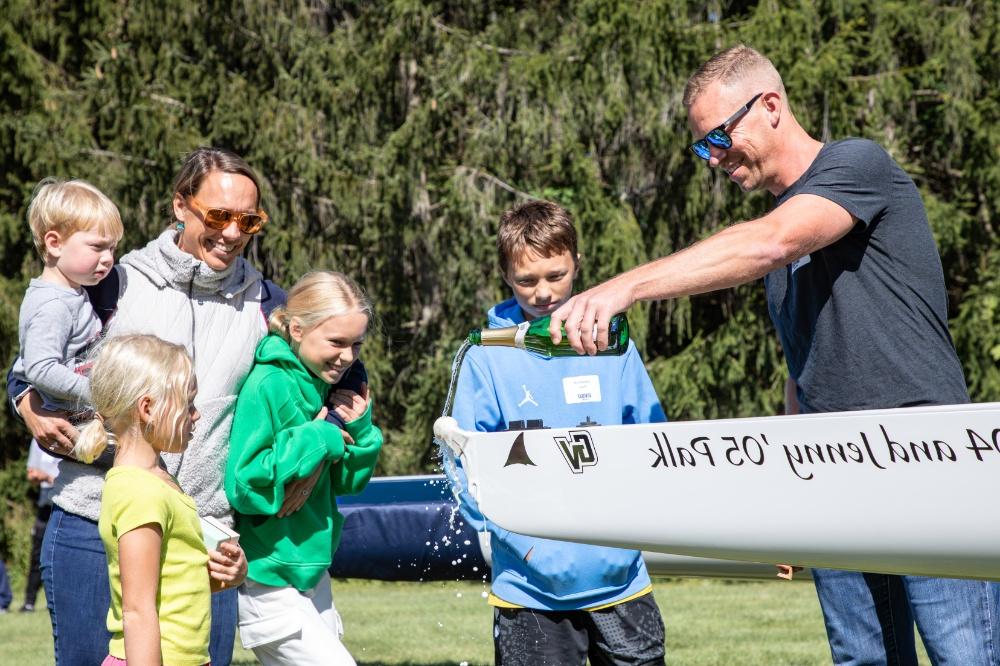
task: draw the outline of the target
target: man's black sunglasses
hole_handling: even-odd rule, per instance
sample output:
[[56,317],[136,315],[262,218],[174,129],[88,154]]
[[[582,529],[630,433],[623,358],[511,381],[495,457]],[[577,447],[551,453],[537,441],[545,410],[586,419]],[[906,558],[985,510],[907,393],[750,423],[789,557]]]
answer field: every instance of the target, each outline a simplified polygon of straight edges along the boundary
[[725,129],[733,124],[749,111],[752,106],[763,94],[762,92],[757,94],[737,111],[716,128],[707,133],[703,139],[697,141],[690,145],[690,150],[704,160],[709,160],[711,156],[710,145],[724,149],[729,149],[732,145],[732,138]]

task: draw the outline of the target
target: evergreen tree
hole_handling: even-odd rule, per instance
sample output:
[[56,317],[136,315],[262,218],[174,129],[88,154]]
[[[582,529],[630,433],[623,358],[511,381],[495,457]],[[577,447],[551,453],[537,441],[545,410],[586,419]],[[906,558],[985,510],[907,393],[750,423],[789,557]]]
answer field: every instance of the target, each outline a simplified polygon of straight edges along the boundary
[[[443,403],[453,353],[469,328],[481,325],[485,308],[508,294],[497,274],[493,245],[500,211],[527,197],[552,198],[572,210],[583,237],[581,287],[686,246],[730,223],[760,215],[770,207],[767,195],[745,196],[685,151],[690,139],[680,95],[689,74],[716,50],[743,41],[766,53],[783,73],[791,102],[803,125],[818,139],[866,136],[884,145],[920,186],[945,263],[956,340],[976,401],[1000,396],[997,211],[1000,205],[1000,92],[997,2],[988,0],[962,2],[825,0],[817,3],[659,0],[639,3],[594,0],[524,3],[397,0],[383,3],[212,0],[208,3],[8,0],[0,24],[0,161],[0,315],[0,351],[7,362],[15,355],[17,310],[28,278],[41,270],[24,219],[33,186],[42,176],[85,177],[109,194],[122,208],[127,233],[122,248],[138,247],[169,224],[170,178],[184,153],[199,145],[225,145],[242,154],[264,179],[264,204],[273,221],[250,249],[250,260],[286,287],[309,268],[337,268],[359,279],[376,303],[380,327],[366,348],[378,419],[387,434],[381,473],[415,472],[434,468],[429,430]],[[759,284],[693,298],[634,307],[630,315],[664,406],[672,419],[776,414],[780,410],[785,369]],[[2,459],[17,459],[25,451],[26,431],[5,414],[0,419]]]

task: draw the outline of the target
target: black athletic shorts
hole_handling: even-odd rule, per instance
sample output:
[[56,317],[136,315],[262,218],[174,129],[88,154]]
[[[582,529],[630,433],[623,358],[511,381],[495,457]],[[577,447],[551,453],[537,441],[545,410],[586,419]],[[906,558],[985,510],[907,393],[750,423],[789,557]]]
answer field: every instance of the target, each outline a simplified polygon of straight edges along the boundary
[[662,618],[652,592],[638,598],[597,611],[543,611],[524,608],[494,608],[494,633],[495,665],[500,666],[583,666],[589,657],[592,666],[615,666],[624,665],[643,666],[664,664],[664,630]]

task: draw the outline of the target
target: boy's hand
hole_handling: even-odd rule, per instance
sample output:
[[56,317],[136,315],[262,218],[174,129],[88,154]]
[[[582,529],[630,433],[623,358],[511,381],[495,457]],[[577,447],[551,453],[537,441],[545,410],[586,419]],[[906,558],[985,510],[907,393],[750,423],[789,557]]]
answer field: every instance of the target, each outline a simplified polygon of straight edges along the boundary
[[220,551],[212,550],[208,551],[209,558],[208,567],[213,591],[218,591],[239,586],[246,577],[248,567],[244,552],[239,545],[227,542],[220,545]]
[[362,416],[365,412],[369,403],[369,392],[367,383],[362,383],[360,389],[360,394],[347,389],[338,389],[332,392],[328,398],[328,403],[333,406],[334,410],[346,424]]
[[792,580],[795,573],[803,570],[804,567],[785,564],[775,565],[778,570],[777,577],[787,580]]

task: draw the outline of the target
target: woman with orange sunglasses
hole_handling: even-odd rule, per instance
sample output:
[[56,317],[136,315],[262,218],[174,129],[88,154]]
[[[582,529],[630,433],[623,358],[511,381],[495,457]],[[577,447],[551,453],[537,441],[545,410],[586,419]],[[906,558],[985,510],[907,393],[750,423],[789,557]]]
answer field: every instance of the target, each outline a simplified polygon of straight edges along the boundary
[[[247,163],[236,154],[220,148],[199,148],[187,156],[174,181],[171,225],[143,248],[128,253],[90,296],[96,310],[107,315],[104,336],[148,333],[185,347],[193,358],[198,387],[196,406],[201,415],[188,450],[183,453],[164,455],[168,470],[196,503],[199,513],[232,525],[232,513],[222,485],[236,395],[252,365],[255,346],[267,334],[266,313],[284,301],[284,292],[266,280],[241,254],[268,219],[261,206],[259,180]],[[110,635],[105,626],[110,600],[107,563],[97,527],[104,474],[111,460],[88,466],[67,457],[55,487],[54,508],[43,543],[41,567],[53,627],[56,663],[61,665],[98,664],[106,656]],[[210,661],[217,666],[230,663],[235,636],[237,607],[236,590],[248,571],[245,557],[238,546],[210,552],[209,571],[221,593],[212,595]],[[44,411],[33,390],[7,386],[28,428],[43,447],[66,458],[78,433],[63,413]],[[286,485],[286,511],[299,510],[316,481],[316,476]]]

